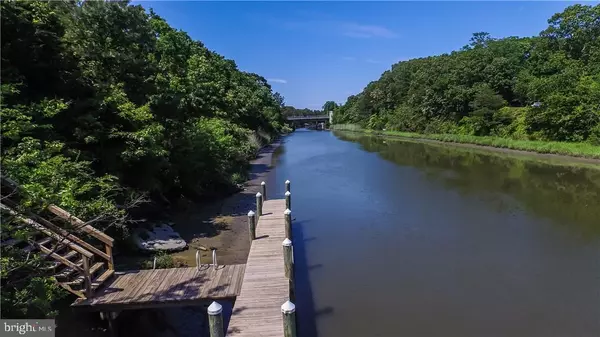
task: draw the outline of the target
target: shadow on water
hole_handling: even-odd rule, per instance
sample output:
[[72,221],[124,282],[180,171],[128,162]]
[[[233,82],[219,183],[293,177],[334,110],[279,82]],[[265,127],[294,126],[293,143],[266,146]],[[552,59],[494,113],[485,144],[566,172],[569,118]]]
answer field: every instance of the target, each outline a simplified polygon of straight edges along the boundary
[[317,337],[318,333],[316,321],[320,316],[333,314],[334,310],[331,306],[317,310],[314,301],[314,296],[309,274],[313,270],[324,267],[322,264],[308,265],[306,243],[317,239],[313,237],[305,238],[303,227],[307,222],[297,221],[294,225],[293,229],[294,239],[294,261],[296,289],[296,300],[298,331],[299,337]]

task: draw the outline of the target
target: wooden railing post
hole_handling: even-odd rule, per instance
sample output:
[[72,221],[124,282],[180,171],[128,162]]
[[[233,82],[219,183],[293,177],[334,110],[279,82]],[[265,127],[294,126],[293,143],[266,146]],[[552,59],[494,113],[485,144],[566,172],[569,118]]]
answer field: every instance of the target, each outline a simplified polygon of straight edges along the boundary
[[267,195],[266,184],[263,180],[261,183],[261,187],[263,202],[267,200]]
[[282,310],[283,317],[284,337],[296,337],[296,325],[295,310],[295,306],[291,301],[286,301],[281,307],[281,312]]
[[285,234],[288,239],[293,240],[292,230],[291,223],[292,223],[291,216],[291,210],[287,209],[284,211],[285,227]]
[[259,191],[256,195],[256,207],[257,211],[256,212],[256,216],[259,217],[262,215],[262,196],[260,192]]
[[108,256],[109,256],[108,265],[108,269],[110,270],[114,270],[114,264],[112,250],[112,246],[105,244],[105,251]]
[[286,180],[285,183],[285,188],[286,192],[291,192],[291,185],[290,187],[291,183],[290,180]]
[[285,194],[285,201],[286,209],[290,209],[291,211],[291,193],[290,191],[286,191]]
[[249,210],[248,215],[249,231],[250,241],[252,241],[256,239],[256,217],[254,212]]
[[212,251],[212,264],[215,268],[216,267],[218,266],[217,261],[216,248],[213,248]]
[[84,255],[82,255],[83,267],[83,272],[85,288],[86,297],[91,299],[92,295],[92,288],[90,270],[90,262],[88,257]]
[[201,260],[200,251],[198,250],[197,249],[195,257],[197,270],[200,271],[201,267]]
[[223,322],[222,305],[214,301],[208,308],[209,323],[210,337],[224,337],[224,327]]

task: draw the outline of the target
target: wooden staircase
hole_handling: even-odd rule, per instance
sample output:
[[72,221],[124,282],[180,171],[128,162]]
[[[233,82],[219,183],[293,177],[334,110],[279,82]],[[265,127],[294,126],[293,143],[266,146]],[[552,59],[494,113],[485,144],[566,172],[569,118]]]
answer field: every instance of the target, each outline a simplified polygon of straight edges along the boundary
[[[6,247],[10,246],[22,250],[27,253],[39,253],[50,261],[49,269],[59,285],[65,289],[83,299],[93,297],[95,291],[114,275],[114,267],[112,253],[114,239],[87,224],[55,205],[49,205],[44,216],[25,211],[18,212],[18,185],[7,178],[2,177],[2,200],[0,206],[2,213],[2,218],[10,217],[20,224],[12,231],[2,231],[1,246]],[[28,239],[18,239],[13,237],[17,230],[26,230]]]

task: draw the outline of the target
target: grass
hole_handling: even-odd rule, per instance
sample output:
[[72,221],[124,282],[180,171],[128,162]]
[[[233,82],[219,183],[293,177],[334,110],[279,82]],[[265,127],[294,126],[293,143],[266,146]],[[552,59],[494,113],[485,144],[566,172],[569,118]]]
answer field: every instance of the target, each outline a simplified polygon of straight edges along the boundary
[[396,131],[381,131],[362,129],[360,126],[352,124],[341,124],[332,126],[332,130],[361,132],[369,134],[399,137],[415,139],[427,139],[452,143],[456,143],[473,144],[492,147],[535,152],[539,153],[565,155],[569,156],[600,159],[600,147],[589,143],[575,143],[548,141],[516,140],[504,138],[488,136],[476,136],[452,134],[424,134]]

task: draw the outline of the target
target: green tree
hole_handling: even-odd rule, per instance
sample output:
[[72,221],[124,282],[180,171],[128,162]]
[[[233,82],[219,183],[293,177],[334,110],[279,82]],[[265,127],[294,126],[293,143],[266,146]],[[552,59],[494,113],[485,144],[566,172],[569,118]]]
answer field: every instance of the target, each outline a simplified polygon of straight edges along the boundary
[[525,38],[509,37],[497,39],[484,32],[475,33],[468,44],[460,50],[447,54],[400,62],[394,65],[377,80],[369,83],[361,93],[350,97],[336,111],[334,123],[353,123],[366,127],[417,132],[458,132],[476,135],[501,135],[505,137],[571,141],[595,141],[598,131],[600,103],[596,93],[600,77],[600,11],[600,5],[574,5],[550,17],[548,28],[535,37]]
[[326,113],[333,111],[337,108],[338,104],[333,101],[328,101],[323,105],[322,110],[325,114]]

